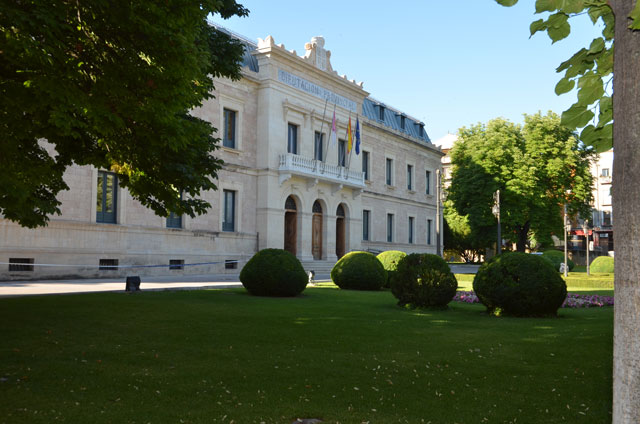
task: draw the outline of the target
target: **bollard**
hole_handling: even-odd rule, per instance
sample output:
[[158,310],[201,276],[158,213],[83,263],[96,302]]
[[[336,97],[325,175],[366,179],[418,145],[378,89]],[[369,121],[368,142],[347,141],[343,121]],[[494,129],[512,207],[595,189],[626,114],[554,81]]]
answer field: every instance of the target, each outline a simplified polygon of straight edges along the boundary
[[141,280],[139,276],[127,276],[126,279],[126,285],[125,289],[127,292],[131,292],[140,291],[140,288]]

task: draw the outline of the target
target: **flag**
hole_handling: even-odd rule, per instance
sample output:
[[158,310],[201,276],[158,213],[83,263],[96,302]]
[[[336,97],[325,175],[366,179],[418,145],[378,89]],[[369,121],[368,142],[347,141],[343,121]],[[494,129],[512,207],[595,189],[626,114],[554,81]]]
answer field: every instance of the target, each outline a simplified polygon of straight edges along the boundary
[[349,117],[347,129],[347,153],[350,153],[352,149],[352,132],[351,119],[349,115]]
[[330,137],[330,141],[333,146],[337,145],[337,136],[336,121],[335,110],[334,108],[333,116],[332,127]]
[[360,152],[360,147],[361,141],[360,136],[359,119],[358,116],[356,121],[355,136],[356,141],[355,146],[355,151],[358,156]]

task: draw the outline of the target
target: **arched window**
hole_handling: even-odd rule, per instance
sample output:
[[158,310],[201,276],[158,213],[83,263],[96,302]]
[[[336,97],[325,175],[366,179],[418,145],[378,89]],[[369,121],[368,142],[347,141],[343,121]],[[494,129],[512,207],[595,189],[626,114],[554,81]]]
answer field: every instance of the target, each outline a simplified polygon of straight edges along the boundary
[[317,213],[321,214],[323,213],[322,206],[318,200],[316,200],[313,205],[312,210],[313,213]]
[[285,204],[285,210],[297,211],[297,207],[295,201],[292,196],[290,196],[286,199]]
[[340,205],[338,205],[336,212],[336,216],[339,217],[345,217],[345,212],[343,207],[341,203]]

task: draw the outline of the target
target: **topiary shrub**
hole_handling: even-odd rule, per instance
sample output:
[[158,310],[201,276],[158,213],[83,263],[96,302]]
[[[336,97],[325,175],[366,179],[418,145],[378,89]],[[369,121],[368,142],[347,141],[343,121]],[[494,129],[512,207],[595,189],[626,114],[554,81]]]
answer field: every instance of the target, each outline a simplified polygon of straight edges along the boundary
[[479,269],[473,281],[473,288],[480,301],[487,307],[488,312],[497,315],[504,314],[516,316],[555,316],[567,296],[567,288],[564,280],[550,262],[538,256],[517,252],[500,254],[482,265]]
[[590,271],[596,273],[607,273],[614,274],[614,258],[607,256],[599,256],[592,261],[590,267]]
[[446,262],[441,257],[431,254],[422,254],[414,253],[406,256],[399,261],[391,287],[392,293],[398,300],[399,306],[445,308],[455,295],[457,290],[457,281]]
[[[564,261],[564,253],[565,252],[553,249],[550,249],[543,252],[542,257],[548,261],[552,264],[556,271],[559,271],[561,265]],[[568,258],[569,271],[573,270],[575,264],[572,260]]]
[[406,256],[405,252],[394,250],[385,251],[377,255],[377,259],[380,261],[387,272],[387,278],[384,285],[385,288],[389,288],[391,280],[393,279],[396,273],[397,264],[400,260]]
[[248,292],[253,295],[262,296],[298,296],[306,287],[308,278],[299,260],[293,254],[281,249],[263,249],[255,254],[245,265],[240,272],[240,280]]
[[381,262],[372,254],[368,252],[354,251],[345,255],[336,263],[331,272],[331,280],[342,289],[365,290],[379,290],[384,284],[387,277],[386,272]]

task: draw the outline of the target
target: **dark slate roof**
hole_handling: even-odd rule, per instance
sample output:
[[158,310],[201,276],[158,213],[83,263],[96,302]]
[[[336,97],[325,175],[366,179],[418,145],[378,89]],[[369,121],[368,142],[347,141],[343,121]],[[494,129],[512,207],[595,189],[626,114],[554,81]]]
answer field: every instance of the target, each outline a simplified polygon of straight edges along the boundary
[[[390,128],[421,140],[426,143],[432,143],[424,127],[423,123],[395,109],[388,106],[381,102],[370,97],[364,99],[362,110],[363,115],[372,120]],[[383,108],[383,120],[380,119],[380,109]],[[402,120],[404,116],[404,128],[402,128]]]
[[259,72],[259,67],[257,59],[254,55],[250,54],[257,48],[257,44],[239,34],[236,33],[224,27],[214,23],[210,22],[209,23],[218,30],[225,33],[231,37],[236,39],[241,42],[244,46],[244,55],[242,61],[242,66],[248,67],[251,71],[255,72]]

